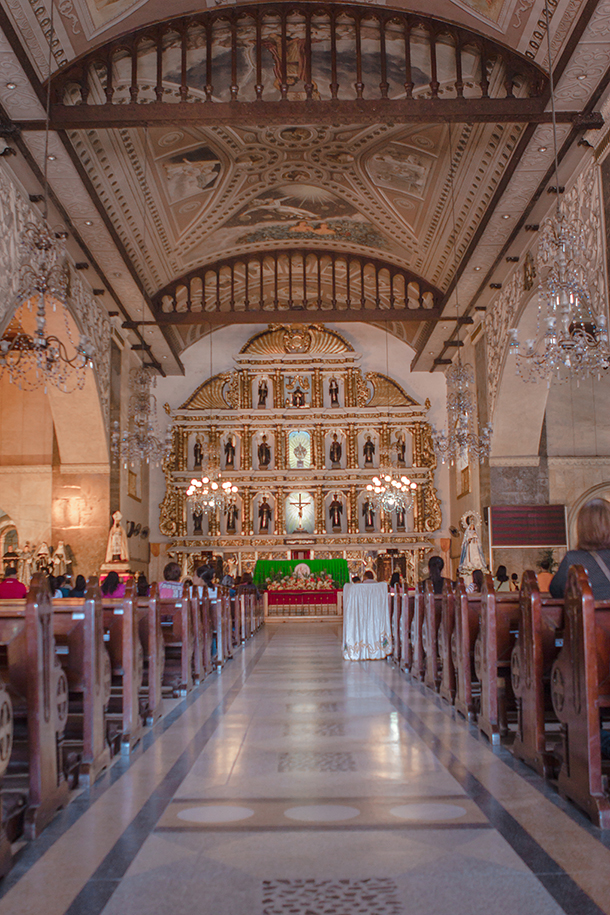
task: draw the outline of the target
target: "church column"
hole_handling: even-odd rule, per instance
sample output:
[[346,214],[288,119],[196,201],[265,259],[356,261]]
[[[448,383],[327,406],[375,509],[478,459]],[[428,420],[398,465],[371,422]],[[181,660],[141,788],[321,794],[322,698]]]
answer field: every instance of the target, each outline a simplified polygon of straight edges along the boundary
[[348,469],[355,469],[358,467],[357,444],[356,445],[357,437],[354,423],[348,424],[347,439],[346,443],[347,447],[347,465]]
[[251,512],[252,506],[252,499],[250,487],[244,487],[241,493],[242,497],[242,533],[248,536],[253,533]]
[[315,469],[324,469],[325,462],[324,445],[324,439],[321,424],[316,424],[312,437],[312,464]]
[[240,408],[247,410],[252,408],[252,379],[249,371],[245,370],[239,371],[240,387]]
[[391,512],[381,511],[380,523],[381,533],[388,533],[392,531],[391,522]]
[[274,409],[281,409],[282,405],[282,397],[283,393],[282,388],[282,374],[280,369],[276,369],[273,378],[273,391]]
[[210,468],[217,469],[220,467],[220,454],[219,450],[220,434],[218,429],[215,425],[211,425],[209,431],[210,455]]
[[323,382],[321,370],[317,368],[313,372],[312,389],[312,407],[319,408],[323,406]]
[[284,439],[284,431],[282,426],[278,424],[275,427],[274,433],[275,439],[275,465],[277,470],[284,470],[287,466],[287,451]]
[[252,432],[249,425],[243,425],[242,442],[242,449],[241,458],[242,468],[245,470],[252,470]]
[[412,429],[413,457],[413,465],[417,467],[422,466],[422,427],[421,423],[416,423]]
[[353,367],[348,367],[345,379],[345,404],[346,408],[354,407],[356,405],[355,392],[355,386],[354,371]]
[[380,466],[389,465],[390,463],[390,432],[388,422],[383,422],[378,430],[379,434],[379,445],[380,449],[379,454]]
[[415,496],[413,504],[413,510],[414,530],[422,533],[424,529],[425,509],[425,498],[424,487],[420,485],[415,492]]
[[175,430],[176,465],[176,470],[183,471],[187,469],[188,465],[188,447],[189,435],[187,430],[184,426],[180,425]]
[[358,504],[356,486],[350,486],[349,493],[348,510],[349,512],[348,517],[349,533],[358,533]]
[[282,535],[286,533],[285,518],[284,508],[285,496],[284,486],[278,486],[275,495],[275,533]]
[[218,536],[220,528],[218,511],[215,510],[209,513],[208,531],[210,536]]
[[315,495],[315,527],[314,529],[316,534],[322,534],[325,532],[324,503],[324,492],[322,486],[316,486]]
[[187,513],[186,494],[184,490],[179,489],[176,491],[177,517],[177,534],[179,537],[183,537],[187,536]]

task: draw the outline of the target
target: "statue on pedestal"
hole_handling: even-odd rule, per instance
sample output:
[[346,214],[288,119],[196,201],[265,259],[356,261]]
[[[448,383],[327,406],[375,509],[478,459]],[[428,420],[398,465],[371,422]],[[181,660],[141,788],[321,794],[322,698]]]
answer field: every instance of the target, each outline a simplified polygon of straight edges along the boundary
[[371,502],[367,499],[363,504],[362,509],[362,514],[364,518],[365,530],[370,531],[374,530],[374,520],[375,514],[373,506]]
[[396,514],[396,526],[398,531],[405,531],[405,509],[401,507],[397,509]]
[[259,525],[259,533],[269,533],[271,517],[272,517],[272,511],[265,495],[263,497],[258,509]]
[[193,448],[194,460],[194,468],[197,469],[202,467],[203,453],[203,448],[201,440],[197,437]]
[[341,516],[343,512],[343,507],[342,503],[339,499],[337,493],[334,493],[333,499],[329,505],[329,515],[333,531],[341,531]]
[[236,528],[238,516],[238,511],[237,506],[233,501],[226,509],[225,511],[227,519],[226,522],[226,527],[227,533],[236,533]]
[[371,435],[367,435],[365,443],[363,447],[364,461],[365,466],[372,466],[374,461],[375,449],[375,445],[371,438]]
[[67,559],[65,547],[63,541],[59,541],[57,546],[53,553],[52,560],[51,559],[53,574],[56,577],[60,575],[65,575],[67,568]]
[[32,575],[34,556],[34,552],[29,542],[26,542],[23,547],[20,553],[18,572],[20,581],[24,584],[29,587]]
[[267,438],[266,434],[263,434],[262,439],[258,447],[258,460],[260,469],[268,469],[271,459],[271,451],[267,442]]
[[235,465],[235,458],[236,450],[235,445],[234,438],[231,434],[225,443],[224,449],[225,455],[225,464],[226,468],[234,469]]
[[330,446],[330,457],[332,469],[340,469],[341,465],[342,451],[342,446],[338,439],[337,433],[333,433],[333,440]]
[[400,468],[406,466],[405,462],[406,452],[406,437],[404,433],[397,433],[395,448],[397,456],[397,464]]
[[47,543],[43,541],[39,547],[36,555],[35,564],[36,571],[40,572],[49,573],[51,566],[51,560],[49,547]]
[[330,406],[333,407],[339,407],[339,385],[336,378],[330,378],[329,386]]
[[129,561],[129,552],[127,538],[125,530],[121,523],[122,516],[121,512],[117,510],[112,515],[113,521],[113,525],[110,529],[106,554],[106,563],[123,562]]
[[462,516],[460,523],[464,532],[461,551],[459,567],[459,571],[461,575],[471,573],[475,570],[487,571],[487,567],[480,540],[477,531],[477,525],[480,525],[481,519],[477,512],[470,512]]
[[192,512],[193,528],[193,534],[202,534],[203,510],[195,510]]
[[268,395],[268,385],[265,377],[259,381],[258,390],[258,408],[265,408]]

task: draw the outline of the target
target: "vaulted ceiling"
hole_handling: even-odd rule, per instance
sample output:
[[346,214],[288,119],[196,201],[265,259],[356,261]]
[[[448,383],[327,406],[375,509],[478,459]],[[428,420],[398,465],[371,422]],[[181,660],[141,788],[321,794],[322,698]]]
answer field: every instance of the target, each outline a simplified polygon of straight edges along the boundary
[[[279,307],[293,320],[300,308],[310,320],[324,310],[328,319],[389,320],[391,330],[415,346],[419,368],[433,368],[455,331],[455,284],[459,277],[459,310],[466,317],[485,304],[490,280],[501,281],[505,255],[535,218],[552,164],[546,41],[542,0],[438,0],[409,4],[255,4],[240,7],[218,0],[211,12],[185,0],[173,0],[169,22],[167,4],[151,0],[60,0],[54,11],[54,71],[48,173],[58,213],[90,268],[89,278],[111,311],[119,307],[134,345],[150,347],[150,358],[168,372],[179,371],[179,353],[213,323],[273,317]],[[610,1],[561,0],[551,4],[551,50],[557,87],[558,137],[566,168],[583,151],[576,142],[602,122],[593,116],[605,97],[610,59]],[[10,164],[32,194],[44,163],[44,111],[49,22],[43,2],[4,0],[0,20],[0,92],[5,136],[12,131],[21,160]],[[200,281],[195,302],[192,278]]]

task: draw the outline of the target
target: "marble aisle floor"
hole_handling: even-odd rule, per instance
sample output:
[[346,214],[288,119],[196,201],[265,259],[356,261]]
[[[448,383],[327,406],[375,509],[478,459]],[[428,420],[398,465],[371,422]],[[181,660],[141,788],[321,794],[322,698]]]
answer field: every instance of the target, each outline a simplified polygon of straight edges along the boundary
[[24,854],[0,891],[0,914],[26,912],[30,915],[166,915],[167,911],[187,915],[431,915],[610,914],[610,842],[544,786],[543,782],[503,752],[494,751],[451,711],[385,662],[343,662],[338,626],[301,622],[267,627],[217,675],[212,677],[157,727],[129,763],[118,766],[68,808]]

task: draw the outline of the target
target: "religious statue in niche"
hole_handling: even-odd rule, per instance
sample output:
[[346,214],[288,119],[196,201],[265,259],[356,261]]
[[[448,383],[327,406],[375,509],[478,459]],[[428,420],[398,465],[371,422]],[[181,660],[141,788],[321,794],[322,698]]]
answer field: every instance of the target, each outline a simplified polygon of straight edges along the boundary
[[337,433],[333,433],[333,440],[330,446],[330,453],[331,469],[340,469],[341,465],[342,451],[342,446],[338,439]]
[[20,581],[27,586],[29,586],[32,575],[32,571],[34,559],[34,551],[29,542],[27,540],[20,553],[20,556],[18,570]]
[[364,461],[365,466],[372,467],[374,462],[375,449],[375,445],[371,438],[371,435],[367,435],[366,440],[363,447]]
[[63,541],[59,541],[57,546],[53,553],[52,560],[52,568],[54,576],[65,575],[68,570],[69,559],[68,559],[65,546]]
[[124,562],[129,560],[129,554],[127,538],[125,530],[121,523],[122,516],[121,512],[117,510],[112,514],[113,524],[109,533],[106,556],[106,563],[115,562]]
[[51,560],[49,547],[47,543],[43,541],[39,547],[36,555],[35,564],[36,571],[41,572],[49,572],[51,568]]
[[337,493],[335,493],[332,500],[329,505],[329,513],[332,529],[335,532],[341,530],[341,516],[343,512],[343,507],[342,503],[339,499]]
[[267,438],[266,434],[263,434],[261,442],[259,443],[257,452],[258,456],[259,469],[268,469],[271,461],[271,451],[267,442]]
[[477,569],[483,571],[487,571],[487,567],[480,540],[477,531],[477,526],[481,524],[481,519],[478,513],[474,512],[464,514],[460,521],[461,526],[464,532],[462,543],[459,567],[460,574],[471,572]]
[[202,534],[203,512],[202,510],[194,510],[192,514],[193,524],[193,534]]
[[339,407],[339,385],[336,378],[332,377],[329,383],[330,407]]
[[231,502],[225,510],[226,518],[226,527],[227,533],[232,534],[236,533],[237,522],[238,518],[238,510],[235,503]]
[[203,449],[202,442],[198,436],[193,446],[194,464],[194,468],[198,469],[202,467],[203,453]]
[[374,508],[371,502],[367,499],[363,504],[362,509],[362,515],[364,519],[365,530],[370,531],[374,530],[375,516]]
[[309,378],[306,376],[289,376],[286,380],[286,390],[289,396],[286,399],[285,405],[288,407],[296,407],[298,408],[307,406],[306,395],[310,388]]
[[269,533],[272,514],[271,506],[269,504],[266,496],[263,496],[258,508],[259,526],[259,533]]
[[400,467],[406,467],[406,437],[404,433],[401,432],[396,434],[396,441],[394,445],[397,457],[397,465]]
[[258,388],[258,408],[265,408],[268,395],[269,391],[267,381],[264,377],[259,381]]
[[405,531],[405,510],[402,506],[396,510],[396,527],[398,531]]
[[300,407],[305,406],[306,402],[305,396],[305,392],[297,385],[292,394],[291,400],[292,406],[296,407]]
[[233,470],[235,466],[235,456],[236,452],[234,435],[230,435],[224,445],[225,459],[225,467]]

